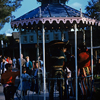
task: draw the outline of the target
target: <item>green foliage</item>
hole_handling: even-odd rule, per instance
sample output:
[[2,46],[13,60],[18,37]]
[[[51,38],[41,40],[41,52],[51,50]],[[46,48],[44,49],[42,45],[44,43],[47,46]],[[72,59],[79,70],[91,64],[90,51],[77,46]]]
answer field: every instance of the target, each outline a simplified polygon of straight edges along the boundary
[[9,22],[12,16],[11,12],[12,13],[14,10],[15,12],[17,8],[18,9],[20,6],[21,8],[21,1],[23,0],[0,0],[0,29],[3,28],[4,24],[7,22]]
[[6,36],[3,38],[4,44],[8,43],[9,45],[9,40],[7,36]]
[[87,5],[85,9],[86,11],[86,12],[90,17],[95,18],[97,19],[98,17],[98,13],[96,12],[100,12],[100,0],[92,0],[88,2],[88,7]]
[[96,6],[98,12],[100,12],[100,0],[98,0],[98,1],[95,6]]
[[8,43],[9,44],[10,43],[8,37],[4,35],[0,35],[0,44],[2,39],[4,44]]
[[[95,18],[95,19],[99,20],[99,16],[98,12],[100,12],[100,0],[90,0],[88,3],[88,7],[87,5],[85,9],[87,14],[90,15],[91,18]],[[93,31],[94,29],[93,34],[93,40],[94,38],[93,42],[94,40],[93,45],[96,46],[100,46],[100,38],[99,40],[100,36],[100,33],[99,35],[100,29],[100,27],[96,28],[98,27],[94,27]]]

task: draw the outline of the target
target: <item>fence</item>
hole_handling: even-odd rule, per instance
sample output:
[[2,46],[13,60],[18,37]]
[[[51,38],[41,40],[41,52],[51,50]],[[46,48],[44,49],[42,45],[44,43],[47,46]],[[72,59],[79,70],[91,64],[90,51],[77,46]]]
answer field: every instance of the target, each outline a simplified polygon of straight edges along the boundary
[[[64,77],[66,78],[48,78],[47,76],[46,81],[46,91],[45,96],[46,94],[46,100],[50,100],[50,94],[52,82],[54,83],[53,92],[53,96],[52,100],[75,100],[75,77],[68,78]],[[16,91],[16,95],[15,100],[43,100],[44,98],[43,82],[44,81],[40,79],[42,78],[36,78],[32,76],[27,80],[25,82],[27,81],[29,83],[30,89],[27,90],[27,95],[24,94],[22,98],[21,97],[21,92],[18,88]],[[92,75],[85,77],[78,77],[78,100],[91,100],[92,98],[94,82],[95,81],[91,80]],[[63,81],[65,83],[64,86],[65,90],[64,88],[64,95],[65,95],[63,99],[63,90],[61,85]],[[59,85],[58,86],[58,81],[61,84]],[[37,91],[36,89],[37,87]]]

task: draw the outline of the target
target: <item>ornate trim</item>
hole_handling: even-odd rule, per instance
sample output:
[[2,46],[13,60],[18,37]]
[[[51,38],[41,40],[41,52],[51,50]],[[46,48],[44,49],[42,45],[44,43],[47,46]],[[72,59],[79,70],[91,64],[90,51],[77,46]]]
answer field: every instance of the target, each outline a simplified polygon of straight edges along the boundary
[[78,25],[81,21],[83,24],[92,25],[96,25],[100,26],[100,21],[94,20],[96,19],[91,19],[83,17],[48,17],[46,18],[37,18],[29,19],[31,18],[17,21],[13,21],[12,20],[11,25],[13,28],[15,24],[17,27],[21,24],[23,27],[24,24],[28,25],[29,23],[33,24],[35,22],[37,25],[40,21],[41,22],[44,24],[48,21],[51,25],[55,20],[58,25],[60,22],[63,22],[64,24],[68,22],[67,21],[71,23],[69,24],[73,24],[73,22],[76,22]]

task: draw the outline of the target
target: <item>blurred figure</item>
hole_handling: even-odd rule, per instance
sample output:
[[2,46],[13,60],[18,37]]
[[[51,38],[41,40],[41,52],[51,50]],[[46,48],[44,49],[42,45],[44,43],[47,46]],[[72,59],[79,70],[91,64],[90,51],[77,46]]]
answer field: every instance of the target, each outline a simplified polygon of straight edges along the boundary
[[[24,67],[25,67],[25,62],[27,61],[23,58],[23,54],[21,54],[21,66]],[[18,58],[17,63],[17,68],[20,69],[20,58]]]
[[13,61],[13,67],[16,68],[16,58],[14,56]]
[[32,73],[33,68],[32,63],[29,58],[29,56],[26,56],[26,63],[25,61],[26,73],[28,73],[30,76]]
[[[2,73],[1,63],[2,61],[2,55],[0,55],[0,76]],[[1,86],[1,82],[0,84]]]
[[12,60],[10,56],[9,59],[8,63],[12,64]]
[[69,78],[71,78],[71,71],[67,66],[66,69],[63,71],[65,71],[65,75],[67,87],[66,89],[69,93],[70,95],[71,88],[70,90],[71,84],[69,83],[71,83]]
[[35,60],[33,60],[32,62],[33,70],[35,67]]
[[3,85],[4,90],[3,91],[5,96],[5,100],[14,100],[14,93],[16,92],[16,88],[15,85],[14,87],[15,83],[16,76],[20,75],[20,71],[14,72],[12,72],[12,65],[8,63],[5,65],[5,66],[7,70],[6,72],[2,74],[1,78],[1,82]]
[[[33,68],[31,76],[35,76],[34,75],[36,69],[35,60],[33,60],[32,63]],[[32,79],[31,90],[34,91],[35,81],[35,79]]]
[[33,77],[36,69],[36,67],[35,60],[33,60],[32,63],[33,68],[31,76],[32,75]]
[[5,61],[5,59],[3,57],[1,64],[1,76],[4,72],[5,74],[6,69],[5,65],[9,62]]
[[6,61],[9,62],[9,57],[8,58],[7,56]]
[[[71,76],[71,70],[67,67],[66,66],[65,72],[67,76],[67,78],[70,78]],[[68,84],[68,80],[66,80],[67,86]]]
[[[2,55],[0,55],[0,65],[2,61]],[[0,67],[1,69],[1,64]]]
[[[79,78],[80,86],[81,84],[81,89],[79,90],[79,94],[82,90],[83,94],[85,100],[86,98],[85,99],[86,95],[86,89],[88,92],[88,86],[86,85],[90,83],[88,83],[90,79],[92,81],[90,76],[89,78],[85,76],[89,76],[91,73],[91,58],[89,52],[88,54],[88,50],[85,44],[81,43],[83,44],[80,44],[79,48],[79,52],[77,57],[78,69],[78,77],[80,77],[82,78]],[[84,84],[83,82],[84,80]]]
[[100,58],[98,58],[96,64],[95,72],[94,73],[96,76],[97,78],[99,74],[100,76]]
[[39,64],[37,60],[36,62],[36,68],[34,74],[35,79],[34,82],[36,94],[37,93],[41,94],[40,93],[40,92],[41,89],[39,89],[43,87],[39,85],[43,84],[42,83],[43,79],[42,74],[41,63],[39,61]]
[[[51,66],[49,72],[50,70],[50,76],[49,74],[50,78],[64,78],[64,72],[63,74],[64,70],[63,70],[65,65],[66,59],[66,57],[64,53],[66,52],[67,48],[65,48],[63,47],[62,49],[58,47],[58,48],[53,49],[53,51],[51,53]],[[57,80],[57,83],[59,92],[59,96],[60,100],[64,100],[66,96],[65,95],[65,81],[63,80]],[[52,80],[51,79],[50,91],[49,96],[49,100],[53,100],[53,97],[54,83],[56,81]],[[62,89],[62,94],[61,92]]]
[[[30,85],[29,81],[30,79],[30,75],[26,73],[26,68],[23,68],[22,71],[22,87],[23,95],[27,95],[27,90],[30,90]],[[20,91],[21,89],[21,83],[18,88]]]

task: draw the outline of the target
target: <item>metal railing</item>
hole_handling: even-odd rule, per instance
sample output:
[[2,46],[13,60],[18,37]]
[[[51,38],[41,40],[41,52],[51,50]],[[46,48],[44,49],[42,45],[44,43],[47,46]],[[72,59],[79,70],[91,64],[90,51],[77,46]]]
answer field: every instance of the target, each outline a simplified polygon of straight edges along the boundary
[[[64,85],[65,89],[64,92],[65,96],[64,100],[75,100],[75,77],[67,78],[48,78],[47,76],[46,81],[46,88],[47,86],[46,93],[46,100],[49,100],[50,90],[51,83],[53,80],[54,84],[53,97],[54,100],[62,100],[63,97],[62,95],[63,91],[61,85],[60,83],[60,88],[58,88],[57,84],[58,80],[61,84],[62,80],[66,83]],[[29,83],[30,88],[31,89],[27,90],[27,95],[23,95],[23,98],[21,98],[20,90],[17,89],[16,92],[16,96],[15,100],[43,100],[43,95],[44,97],[43,91],[44,93],[43,88],[43,80],[39,79],[41,78],[36,78],[32,76],[31,76],[28,81]],[[78,77],[78,99],[85,100],[83,99],[88,100],[86,99],[91,100],[92,98],[93,90],[94,86],[93,88],[94,81],[90,79],[92,79],[92,75],[85,77]],[[38,90],[36,93],[35,87],[36,89],[37,84],[38,86]],[[59,99],[60,94],[62,97],[60,98]],[[40,84],[39,81],[39,80],[41,80]],[[33,88],[32,86],[33,84]],[[42,91],[41,89],[42,87]]]

